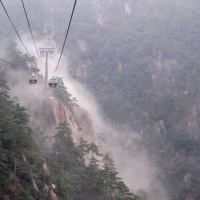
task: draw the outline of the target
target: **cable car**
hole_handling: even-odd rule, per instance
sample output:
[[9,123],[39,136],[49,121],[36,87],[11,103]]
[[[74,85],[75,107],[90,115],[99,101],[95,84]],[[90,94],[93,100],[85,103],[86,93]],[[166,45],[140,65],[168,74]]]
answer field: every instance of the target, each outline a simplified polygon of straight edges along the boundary
[[56,77],[51,77],[49,80],[49,84],[48,82],[49,86],[50,87],[56,87],[58,83],[58,81]]
[[37,75],[35,74],[31,74],[29,78],[29,84],[36,84],[37,82]]

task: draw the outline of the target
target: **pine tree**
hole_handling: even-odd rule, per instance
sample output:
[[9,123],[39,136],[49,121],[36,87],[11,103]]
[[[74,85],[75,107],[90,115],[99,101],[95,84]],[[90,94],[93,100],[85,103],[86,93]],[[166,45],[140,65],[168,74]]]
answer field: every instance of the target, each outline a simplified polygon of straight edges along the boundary
[[31,136],[32,132],[28,125],[29,121],[28,116],[25,111],[27,110],[18,104],[14,104],[9,98],[9,88],[4,80],[0,80],[0,144],[0,192],[0,198],[2,198],[2,195],[8,195],[12,199],[16,199],[24,200],[26,199],[33,200],[38,194],[31,189],[33,177],[36,172],[38,180],[41,172],[39,166],[42,159],[38,155],[38,149],[35,144]]
[[59,125],[56,129],[57,129],[57,134],[55,135],[55,139],[54,150],[55,160],[63,165],[65,169],[70,170],[71,170],[79,164],[78,161],[79,156],[80,156],[78,151],[76,147],[72,137],[71,138],[72,133],[67,122],[64,122],[60,124]]
[[89,154],[88,149],[90,146],[87,141],[82,138],[80,139],[80,143],[77,147],[79,151],[80,155],[80,160],[82,160],[84,162],[85,161],[84,156],[88,154],[88,152]]

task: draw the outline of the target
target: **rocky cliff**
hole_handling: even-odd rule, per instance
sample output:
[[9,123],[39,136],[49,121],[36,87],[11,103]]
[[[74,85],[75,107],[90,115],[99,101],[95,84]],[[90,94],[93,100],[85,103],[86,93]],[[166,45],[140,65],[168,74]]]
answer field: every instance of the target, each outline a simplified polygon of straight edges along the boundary
[[77,145],[82,137],[84,139],[89,142],[87,143],[92,143],[92,142],[98,145],[98,141],[97,136],[94,130],[91,119],[90,119],[89,115],[86,110],[78,106],[73,106],[71,110],[66,106],[58,99],[54,97],[49,97],[46,99],[45,106],[45,111],[46,119],[48,127],[47,132],[47,136],[54,136],[56,132],[55,131],[56,126],[64,121],[67,121],[72,131],[72,136],[74,139],[74,141]]
[[[48,127],[45,132],[46,136],[46,147],[50,149],[51,149],[52,145],[54,141],[52,137],[56,134],[56,129],[57,125],[65,121],[67,121],[72,131],[72,136],[76,144],[79,144],[81,138],[82,138],[90,143],[95,143],[98,147],[98,140],[92,124],[92,122],[86,110],[78,106],[72,106],[72,108],[67,107],[62,101],[52,96],[51,96],[46,99],[45,104],[46,127]],[[56,200],[58,199],[52,187],[52,183],[48,183],[46,186],[46,192],[50,191],[50,196],[51,200]],[[48,166],[44,163],[43,167],[43,171],[48,174],[49,173]],[[90,158],[88,158],[90,157],[86,158],[86,164],[87,164]]]

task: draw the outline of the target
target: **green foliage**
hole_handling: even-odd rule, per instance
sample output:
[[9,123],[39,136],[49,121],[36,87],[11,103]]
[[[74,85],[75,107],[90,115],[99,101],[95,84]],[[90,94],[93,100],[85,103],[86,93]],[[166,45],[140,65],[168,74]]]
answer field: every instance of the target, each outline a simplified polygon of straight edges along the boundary
[[[60,199],[75,199],[80,200],[105,199],[132,200],[141,199],[131,193],[130,193],[128,188],[122,180],[116,176],[118,174],[114,166],[113,160],[107,155],[103,158],[103,169],[99,169],[99,163],[98,159],[101,159],[101,155],[98,148],[94,143],[88,144],[85,140],[81,139],[80,144],[76,146],[71,136],[71,130],[66,122],[60,123],[57,128],[57,133],[55,136],[55,142],[53,152],[48,155],[48,165],[50,166],[50,170],[52,181],[56,186],[55,190]],[[88,159],[91,155],[88,166],[85,165],[85,159],[89,160]]]
[[56,159],[57,162],[63,165],[65,169],[69,169],[70,170],[74,168],[78,165],[77,160],[78,156],[79,158],[79,153],[71,136],[71,130],[68,125],[67,122],[64,122],[60,124],[57,129],[58,131],[55,137],[54,154],[57,155],[55,159]]
[[0,199],[4,195],[8,195],[12,199],[27,199],[32,200],[36,198],[36,194],[33,188],[31,188],[32,182],[32,177],[37,178],[41,172],[39,171],[41,159],[38,155],[38,150],[31,136],[31,131],[28,125],[29,121],[28,116],[24,107],[22,107],[18,104],[14,104],[9,98],[9,89],[5,81],[1,79],[0,82],[1,93],[0,94],[0,107],[1,105],[0,114],[0,177]]
[[[26,112],[26,108],[10,100],[8,87],[5,80],[1,79],[0,82],[0,141],[0,176],[1,180],[0,187],[0,198],[3,198],[4,195],[8,195],[10,199],[15,200],[20,199],[28,199],[28,200],[49,198],[49,192],[43,191],[45,184],[55,186],[54,190],[59,199],[66,199],[87,200],[107,198],[108,199],[135,199],[134,195],[130,193],[128,188],[121,179],[116,177],[117,173],[114,167],[113,161],[110,163],[112,170],[105,172],[105,170],[99,168],[99,160],[102,156],[98,148],[94,143],[88,144],[85,140],[81,139],[80,143],[77,147],[72,138],[72,132],[67,122],[60,123],[57,129],[57,133],[54,138],[54,145],[52,151],[47,156],[47,163],[50,170],[50,174],[44,173],[42,169],[42,162],[41,155],[32,137],[33,133],[29,126],[29,116]],[[54,94],[66,105],[71,106],[76,101],[71,99],[61,79],[60,83]],[[15,62],[22,63],[22,68],[13,70],[27,70],[28,62],[22,57],[20,52],[14,52],[15,56]],[[39,191],[36,191],[33,184],[33,180],[35,180]],[[89,163],[87,167],[85,163],[86,159]],[[11,83],[13,84],[19,80],[17,80]]]
[[[199,39],[200,31],[199,27],[200,17],[199,11],[200,3],[196,0],[192,1],[182,0],[127,1],[132,11],[129,15],[124,11],[124,0],[106,1],[102,0],[99,4],[94,6],[93,1],[81,0],[78,5],[68,39],[67,51],[70,59],[69,70],[73,76],[79,79],[94,93],[108,118],[115,123],[119,124],[124,123],[143,133],[139,148],[147,148],[151,159],[155,160],[162,172],[157,174],[171,194],[171,199],[178,200],[185,199],[188,194],[194,199],[199,199],[200,172],[199,167],[199,135],[200,120],[199,116],[200,108],[199,103],[200,81],[199,77],[200,71],[199,64],[200,43]],[[58,130],[60,135],[56,138],[59,145],[55,145],[52,168],[55,175],[60,174],[55,180],[59,186],[58,194],[64,198],[81,199],[81,193],[84,199],[103,199],[104,183],[99,178],[102,171],[96,168],[99,164],[96,159],[97,148],[82,141],[77,150],[73,142],[70,138],[70,132],[64,124],[62,128]],[[0,168],[3,175],[2,180],[8,177],[7,171],[13,169],[13,157],[10,152],[14,151],[16,144],[20,145],[17,150],[26,152],[30,160],[34,160],[30,152],[25,150],[29,146],[34,146],[29,139],[31,132],[23,121],[28,119],[22,108],[10,101],[7,89],[3,82],[0,92],[0,148],[1,157]],[[31,0],[28,6],[33,27],[42,32],[45,13],[48,17],[51,6],[55,7],[55,39],[59,47],[62,43],[67,20],[63,20],[63,16],[69,16],[72,4],[65,1],[49,1],[46,12],[40,12],[39,7],[45,8],[46,1],[42,1],[38,4]],[[28,64],[34,64],[36,60],[21,53],[13,43],[8,50],[9,60],[15,64],[19,64],[19,69],[13,66],[8,68],[28,71]],[[71,105],[70,96],[62,82],[54,91],[55,95],[67,105]],[[0,34],[1,38],[7,37],[9,41],[13,36],[10,25],[6,20],[5,13],[1,12],[0,16],[3,28]],[[129,198],[123,196],[124,191],[126,195],[127,189],[121,181],[116,179],[115,169],[109,169],[113,172],[108,177],[109,171],[105,173],[106,178],[111,182],[116,180],[123,195],[114,199]],[[89,167],[83,168],[85,157],[90,151],[92,155]],[[87,49],[83,52],[76,43],[83,40],[87,45]],[[21,14],[15,9],[11,14],[14,19],[20,19]],[[11,4],[7,9],[18,8],[19,3],[8,0]],[[24,21],[18,20],[23,33],[25,29]],[[1,64],[0,76],[2,76],[6,65]],[[191,174],[190,180],[187,185],[183,179]],[[114,181],[106,191],[107,197],[114,184]],[[164,125],[156,130],[154,129],[159,123]],[[84,73],[80,73],[83,65],[86,65]],[[87,187],[86,180],[90,183],[91,188]],[[102,19],[102,25],[96,22]],[[62,182],[67,184],[62,188]],[[39,15],[40,21],[36,20]]]
[[[102,26],[95,22],[84,23],[75,21],[76,30],[69,46],[69,51],[71,63],[70,68],[73,75],[89,87],[89,88],[95,95],[108,118],[115,124],[126,124],[135,130],[143,133],[141,142],[138,147],[147,149],[149,153],[149,158],[154,159],[162,171],[158,176],[169,191],[171,199],[180,200],[190,196],[194,199],[199,197],[199,165],[197,164],[199,160],[199,134],[200,120],[199,116],[200,110],[199,98],[200,86],[199,69],[200,61],[199,59],[200,47],[199,37],[200,33],[199,25],[200,17],[199,11],[200,5],[199,1],[175,1],[171,0],[167,1],[163,0],[147,1],[128,1],[131,11],[129,15],[124,12],[124,1],[117,0],[112,3],[107,1],[102,1],[99,7],[87,14],[92,18],[98,13],[97,19],[102,19]],[[79,39],[84,40],[87,44],[87,51],[83,53],[74,43]],[[77,75],[77,71],[80,70],[83,63],[88,64],[84,74]],[[190,184],[187,185],[184,180],[188,173],[191,175]],[[85,31],[92,30],[89,34]],[[77,30],[85,30],[83,33]]]
[[64,84],[61,77],[58,77],[58,81],[59,83],[56,89],[55,91],[54,89],[54,95],[62,101],[65,105],[70,106],[71,101],[70,96],[71,98],[71,94],[68,93],[67,89]]

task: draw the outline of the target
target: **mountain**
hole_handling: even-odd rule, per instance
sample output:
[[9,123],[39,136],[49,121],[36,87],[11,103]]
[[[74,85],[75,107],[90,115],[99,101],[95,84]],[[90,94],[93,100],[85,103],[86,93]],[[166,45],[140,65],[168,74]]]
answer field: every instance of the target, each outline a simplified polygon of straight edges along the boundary
[[[112,159],[108,154],[102,155],[98,146],[98,139],[93,127],[87,111],[77,105],[75,99],[72,99],[61,79],[57,88],[51,89],[44,85],[44,78],[39,75],[39,80],[37,85],[28,84],[28,79],[22,79],[22,77],[28,77],[28,63],[35,63],[35,60],[15,49],[16,45],[12,45],[11,49],[14,56],[13,65],[2,68],[0,76],[0,142],[0,174],[1,178],[0,187],[0,199],[4,200],[43,199],[57,200],[58,199],[103,199],[101,198],[139,200],[140,198],[129,191],[129,189],[118,175]],[[5,79],[7,79],[10,87],[9,89]],[[22,107],[19,102],[24,105]],[[18,68],[15,66],[22,66]]]
[[[73,35],[68,52],[70,60],[70,73],[88,87],[93,93],[104,111],[105,115],[113,126],[121,127],[123,134],[120,145],[130,153],[134,155],[132,146],[148,150],[148,156],[159,168],[156,173],[157,180],[161,180],[168,194],[170,199],[199,199],[198,189],[199,181],[198,171],[199,149],[199,73],[199,20],[200,16],[198,10],[200,5],[198,1],[155,1],[93,1],[87,8],[91,17],[89,21],[83,20],[75,21],[72,29]],[[135,140],[130,139],[135,132],[139,134],[141,138],[139,144],[135,144]],[[126,131],[126,126],[132,127],[133,133]],[[85,19],[83,15],[80,19]],[[130,143],[127,148],[126,143]]]
[[[193,200],[199,199],[199,138],[199,44],[199,26],[200,16],[199,11],[200,3],[195,0],[170,1],[158,0],[142,0],[126,1],[118,0],[102,1],[96,0],[90,1],[80,0],[77,4],[64,52],[67,62],[62,61],[59,73],[63,75],[68,72],[70,79],[65,87],[70,87],[72,79],[80,83],[90,90],[97,100],[104,120],[103,125],[99,126],[99,117],[91,113],[94,127],[91,127],[87,117],[90,112],[94,112],[93,107],[89,112],[77,107],[74,111],[70,109],[59,111],[64,105],[55,97],[50,96],[47,100],[47,109],[46,113],[49,117],[47,122],[43,119],[45,123],[54,124],[67,116],[69,122],[73,124],[69,111],[73,113],[74,119],[77,124],[70,127],[79,126],[74,137],[84,130],[90,131],[89,138],[93,141],[97,142],[97,136],[92,135],[93,129],[104,135],[108,144],[101,144],[111,151],[119,171],[133,191],[137,191],[150,199],[154,199]],[[56,44],[56,54],[61,50],[73,3],[65,1],[40,1],[40,3],[30,0],[26,5],[30,15],[30,21],[39,44],[43,38],[48,39],[44,32],[53,31],[48,29],[43,30],[48,21],[54,22],[54,33],[52,37]],[[8,47],[9,40],[15,39],[14,33],[3,12],[0,12],[2,23],[0,34],[2,49],[6,50],[0,53],[6,59],[15,63],[16,59]],[[6,6],[10,14],[22,34],[26,32],[25,19],[19,3],[6,0]],[[44,114],[40,108],[45,105],[37,104],[37,112],[30,106],[31,113],[39,118],[43,118]],[[40,99],[46,99],[45,93],[41,88],[41,93],[36,95],[36,102]],[[8,80],[14,84],[15,76],[21,75],[15,72]],[[23,88],[24,83],[22,79],[18,85]],[[19,87],[13,94],[18,97]],[[21,68],[28,65],[21,61]],[[91,102],[90,98],[85,97],[85,101]],[[67,72],[61,72],[66,68]],[[52,64],[56,63],[54,58]],[[80,105],[84,102],[78,101]],[[35,51],[30,47],[31,52]],[[112,128],[107,127],[108,123]],[[26,34],[22,38],[27,38]],[[86,91],[82,96],[86,96]],[[5,36],[8,40],[4,41]],[[38,126],[37,122],[32,121]]]

